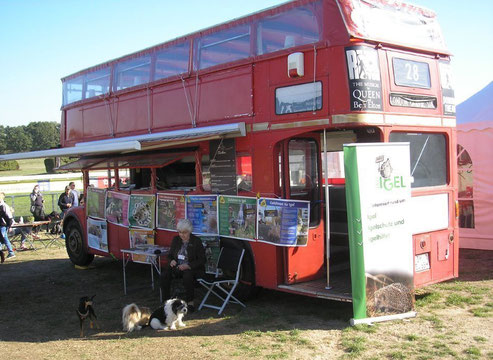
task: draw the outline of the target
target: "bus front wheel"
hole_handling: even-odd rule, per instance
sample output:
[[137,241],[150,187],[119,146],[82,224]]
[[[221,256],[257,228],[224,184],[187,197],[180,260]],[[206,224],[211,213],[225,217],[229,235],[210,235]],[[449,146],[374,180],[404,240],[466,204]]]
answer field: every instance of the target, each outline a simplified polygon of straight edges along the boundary
[[94,255],[88,253],[86,248],[84,245],[82,231],[79,225],[76,221],[72,221],[67,225],[66,238],[66,246],[67,252],[71,261],[76,265],[83,266],[89,265],[94,259]]

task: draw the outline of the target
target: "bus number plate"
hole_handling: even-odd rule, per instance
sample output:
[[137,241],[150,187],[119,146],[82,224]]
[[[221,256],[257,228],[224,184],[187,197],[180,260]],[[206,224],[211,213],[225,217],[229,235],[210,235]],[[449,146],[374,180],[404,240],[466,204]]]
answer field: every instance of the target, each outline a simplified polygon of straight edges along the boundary
[[430,269],[429,254],[427,253],[423,253],[425,254],[420,254],[415,256],[415,271],[418,272],[428,270]]

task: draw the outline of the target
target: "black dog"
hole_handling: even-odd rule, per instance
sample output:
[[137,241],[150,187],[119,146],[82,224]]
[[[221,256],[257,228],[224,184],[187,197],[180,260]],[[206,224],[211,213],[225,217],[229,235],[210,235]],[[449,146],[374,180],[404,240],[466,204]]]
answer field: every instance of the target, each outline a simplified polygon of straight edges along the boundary
[[90,322],[90,328],[93,328],[93,319],[95,324],[98,328],[96,321],[97,317],[94,311],[93,304],[93,298],[96,296],[94,295],[90,298],[86,296],[80,298],[79,305],[77,312],[79,318],[80,324],[80,337],[83,337],[83,324],[85,319],[89,318]]

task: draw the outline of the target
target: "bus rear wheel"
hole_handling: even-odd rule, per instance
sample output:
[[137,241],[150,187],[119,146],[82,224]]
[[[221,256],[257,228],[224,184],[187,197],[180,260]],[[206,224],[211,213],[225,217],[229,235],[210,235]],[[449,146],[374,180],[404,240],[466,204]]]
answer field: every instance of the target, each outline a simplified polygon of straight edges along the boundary
[[71,261],[76,265],[83,266],[89,265],[94,259],[94,255],[88,253],[86,248],[84,245],[82,231],[79,224],[73,220],[67,225],[66,238],[66,246],[67,252]]

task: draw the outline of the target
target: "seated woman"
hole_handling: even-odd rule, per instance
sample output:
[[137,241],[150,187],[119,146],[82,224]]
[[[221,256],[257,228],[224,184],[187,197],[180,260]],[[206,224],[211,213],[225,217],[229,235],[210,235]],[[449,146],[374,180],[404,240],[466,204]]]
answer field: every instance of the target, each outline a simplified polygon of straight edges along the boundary
[[186,291],[186,298],[184,299],[188,305],[189,311],[194,311],[194,283],[195,279],[200,278],[204,276],[206,259],[205,252],[201,239],[191,233],[193,228],[191,221],[187,219],[181,219],[177,225],[178,236],[173,237],[168,259],[169,261],[167,268],[162,273],[161,285],[165,301],[171,298],[171,282],[173,278],[179,278],[183,279],[183,283]]

